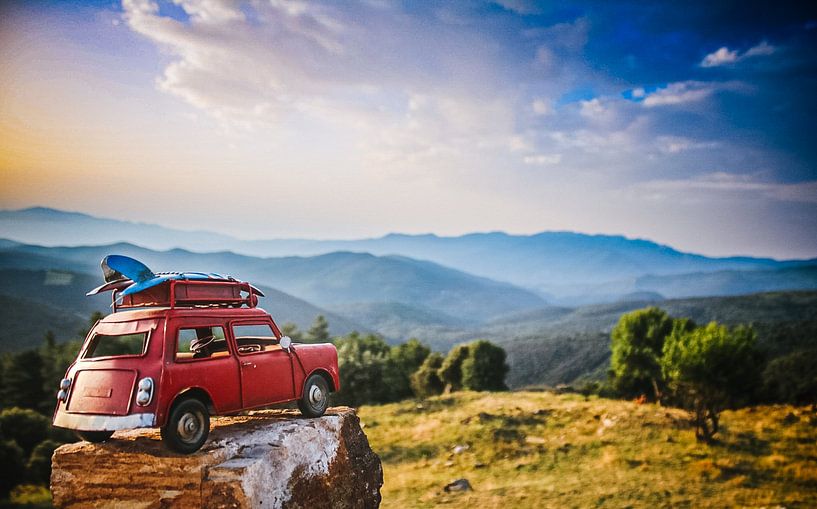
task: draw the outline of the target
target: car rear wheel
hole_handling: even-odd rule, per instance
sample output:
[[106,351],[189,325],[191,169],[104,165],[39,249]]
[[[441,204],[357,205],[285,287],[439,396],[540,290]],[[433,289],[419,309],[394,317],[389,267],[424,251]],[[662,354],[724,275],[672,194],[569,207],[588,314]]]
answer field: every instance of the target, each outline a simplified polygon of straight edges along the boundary
[[206,407],[200,400],[193,398],[187,398],[175,404],[165,426],[161,428],[161,436],[168,449],[185,454],[190,454],[201,448],[208,438],[210,422],[209,413]]
[[314,374],[307,379],[304,388],[303,395],[298,402],[298,406],[302,414],[308,417],[319,417],[324,414],[328,406],[329,387],[325,378],[318,374]]
[[76,434],[83,440],[94,443],[99,443],[104,442],[111,438],[114,432],[112,431],[77,431]]

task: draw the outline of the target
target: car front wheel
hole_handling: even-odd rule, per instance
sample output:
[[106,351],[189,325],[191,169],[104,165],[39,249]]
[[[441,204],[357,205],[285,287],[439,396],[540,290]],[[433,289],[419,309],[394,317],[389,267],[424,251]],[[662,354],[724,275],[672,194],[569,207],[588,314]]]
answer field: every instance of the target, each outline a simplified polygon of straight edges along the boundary
[[298,406],[302,414],[308,417],[319,417],[324,414],[328,406],[329,387],[325,378],[318,374],[314,374],[307,379],[302,397],[298,402]]
[[164,442],[169,449],[184,454],[190,454],[201,448],[208,438],[210,422],[209,413],[206,407],[199,399],[189,398],[181,401],[173,407],[167,422],[165,426],[161,428],[161,435]]

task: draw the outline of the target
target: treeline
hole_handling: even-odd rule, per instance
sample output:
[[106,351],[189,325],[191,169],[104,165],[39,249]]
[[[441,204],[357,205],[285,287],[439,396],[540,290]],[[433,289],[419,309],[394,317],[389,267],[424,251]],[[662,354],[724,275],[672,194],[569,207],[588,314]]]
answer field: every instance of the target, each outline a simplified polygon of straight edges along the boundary
[[[51,470],[51,455],[59,445],[77,440],[73,433],[51,426],[51,416],[56,405],[55,396],[59,382],[79,351],[82,341],[78,339],[64,343],[57,343],[53,333],[47,332],[43,345],[37,348],[13,353],[5,353],[0,358],[0,498],[6,497],[12,488],[20,484],[41,485],[48,486]],[[102,316],[95,313],[90,319],[89,328]],[[85,337],[87,330],[77,331],[77,337]]]
[[701,440],[710,440],[719,429],[719,415],[724,409],[759,403],[817,404],[817,350],[805,349],[772,359],[757,344],[757,333],[749,326],[726,327],[715,322],[700,326],[687,318],[673,318],[656,306],[622,315],[611,334],[611,367],[609,373],[610,387],[599,387],[600,392],[609,392],[622,397],[638,397],[690,410],[697,437]]
[[423,398],[449,391],[464,389],[481,391],[506,390],[505,378],[509,370],[505,350],[483,339],[457,345],[445,356],[435,352],[415,338],[391,347],[380,335],[352,332],[346,336],[331,338],[326,318],[320,314],[305,333],[300,332],[295,324],[287,323],[281,327],[282,332],[297,342],[333,342],[338,350],[341,390],[333,395],[333,403],[353,406],[394,402],[413,397]]

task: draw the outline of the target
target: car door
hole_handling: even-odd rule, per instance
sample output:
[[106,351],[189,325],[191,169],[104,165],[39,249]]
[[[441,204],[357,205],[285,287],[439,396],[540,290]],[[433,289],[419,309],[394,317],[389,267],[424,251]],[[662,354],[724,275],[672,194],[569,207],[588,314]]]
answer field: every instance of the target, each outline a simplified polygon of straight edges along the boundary
[[294,399],[295,395],[292,373],[292,359],[290,353],[282,349],[270,324],[262,322],[232,322],[231,328],[238,355],[240,367],[243,407],[248,408],[262,406]]
[[[240,387],[239,363],[237,357],[230,347],[225,335],[226,323],[205,319],[188,319],[174,321],[172,332],[174,341],[169,343],[172,347],[169,351],[173,361],[166,370],[168,383],[173,395],[189,387],[202,387],[208,392],[218,413],[240,410],[242,406]],[[206,344],[204,348],[197,348],[196,341]]]

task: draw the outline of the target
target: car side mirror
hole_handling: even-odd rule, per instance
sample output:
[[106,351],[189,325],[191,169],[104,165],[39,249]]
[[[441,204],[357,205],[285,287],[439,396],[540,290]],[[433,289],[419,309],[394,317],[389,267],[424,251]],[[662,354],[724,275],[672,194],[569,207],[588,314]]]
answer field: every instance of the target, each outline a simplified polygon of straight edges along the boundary
[[279,341],[280,346],[284,349],[284,350],[289,351],[292,344],[292,339],[288,336],[283,336]]

